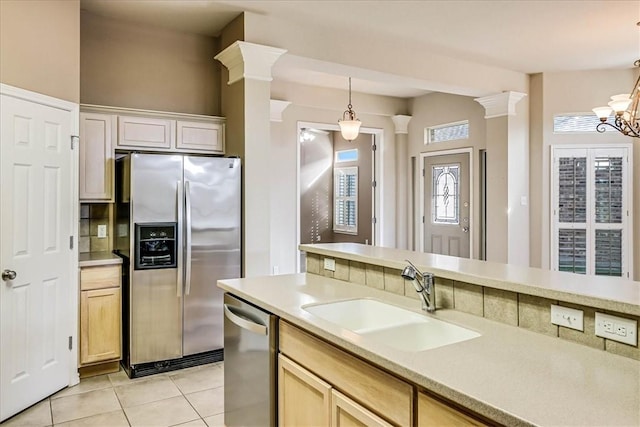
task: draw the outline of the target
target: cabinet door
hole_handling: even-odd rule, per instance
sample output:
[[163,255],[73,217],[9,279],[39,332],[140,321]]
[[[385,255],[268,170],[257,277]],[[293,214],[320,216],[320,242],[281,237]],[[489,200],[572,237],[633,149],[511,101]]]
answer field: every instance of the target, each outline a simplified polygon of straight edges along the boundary
[[165,149],[171,149],[175,144],[175,120],[164,119],[160,118],[150,118],[130,116],[118,116],[118,135],[117,144],[119,147],[132,148]]
[[80,365],[104,361],[121,359],[121,299],[120,288],[109,288],[97,290],[81,291],[80,355]]
[[451,427],[474,426],[486,426],[486,424],[474,419],[452,407],[447,405],[440,401],[429,396],[422,392],[418,392],[418,427],[443,426]]
[[80,113],[79,176],[79,198],[83,201],[113,201],[113,190],[114,150],[112,139],[115,135],[115,116],[107,114]]
[[392,427],[392,425],[373,413],[334,389],[331,392],[331,401],[332,427]]
[[224,154],[224,125],[216,123],[195,122],[183,121],[177,121],[177,132],[176,147],[181,150],[213,153],[220,154]]
[[320,426],[324,427],[329,425],[331,398],[331,385],[282,355],[278,356],[278,425],[282,427],[287,426]]

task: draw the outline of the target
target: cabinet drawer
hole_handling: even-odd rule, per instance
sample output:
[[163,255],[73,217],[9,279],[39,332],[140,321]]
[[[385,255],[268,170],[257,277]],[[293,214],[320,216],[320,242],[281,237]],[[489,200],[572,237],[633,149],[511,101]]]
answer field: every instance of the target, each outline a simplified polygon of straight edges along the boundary
[[87,290],[107,288],[120,287],[121,273],[121,265],[113,265],[111,266],[87,267],[82,267],[80,272],[81,290]]
[[340,391],[347,394],[364,406],[398,425],[405,426],[413,425],[413,386],[324,341],[305,332],[283,321],[280,321],[279,347],[281,352],[323,379]]
[[131,116],[118,116],[118,138],[117,143],[118,147],[139,148],[169,149],[174,146],[175,138],[175,121],[166,119],[137,117]]
[[423,392],[418,392],[418,427],[424,427],[440,425],[454,427],[461,427],[474,426],[481,427],[490,425],[476,419],[437,399],[430,396]]
[[224,152],[224,125],[212,123],[181,121],[177,121],[177,131],[176,148],[184,150],[190,150],[223,154]]

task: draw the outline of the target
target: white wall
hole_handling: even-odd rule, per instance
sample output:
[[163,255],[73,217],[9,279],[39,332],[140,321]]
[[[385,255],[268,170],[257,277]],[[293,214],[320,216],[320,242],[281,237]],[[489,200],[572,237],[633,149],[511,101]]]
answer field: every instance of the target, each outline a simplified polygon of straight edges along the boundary
[[[278,266],[279,273],[294,273],[296,268],[298,228],[297,207],[299,190],[297,186],[298,140],[298,122],[309,122],[336,125],[346,107],[348,96],[348,92],[273,81],[271,88],[272,99],[285,100],[293,103],[283,112],[283,122],[271,122],[271,147],[269,160],[271,173],[266,179],[271,179],[271,258],[272,266]],[[377,204],[381,212],[381,230],[377,244],[389,247],[395,247],[395,176],[394,147],[395,129],[390,116],[406,113],[406,101],[396,98],[352,93],[353,107],[362,123],[362,127],[376,129],[382,133],[382,142],[378,148],[378,186],[380,194]]]
[[553,134],[553,116],[557,114],[570,113],[589,113],[593,107],[605,105],[611,95],[622,93],[629,93],[637,76],[637,69],[626,70],[598,70],[578,72],[546,73],[532,77],[533,117],[537,119],[531,121],[531,210],[532,226],[531,239],[532,265],[550,268],[550,238],[551,234],[550,211],[550,158],[552,145],[567,144],[590,144],[633,143],[633,180],[634,186],[632,214],[634,226],[633,240],[634,244],[634,280],[640,280],[640,139],[627,137],[614,130],[610,130],[602,134],[596,132],[580,134]]
[[[408,157],[417,156],[416,186],[414,194],[417,205],[420,200],[419,183],[422,178],[420,174],[421,167],[419,163],[420,153],[469,147],[473,147],[473,165],[475,186],[472,190],[475,207],[473,207],[473,224],[477,224],[472,230],[474,241],[473,254],[476,259],[479,253],[479,209],[479,150],[486,148],[486,122],[484,118],[485,109],[471,97],[462,96],[439,93],[433,93],[411,100],[409,113],[412,117],[408,127],[409,134]],[[424,145],[424,131],[426,127],[461,121],[469,120],[469,140],[450,141],[431,145]],[[420,247],[419,243],[422,238],[420,234],[420,223],[416,217],[413,226],[416,242],[416,248]]]

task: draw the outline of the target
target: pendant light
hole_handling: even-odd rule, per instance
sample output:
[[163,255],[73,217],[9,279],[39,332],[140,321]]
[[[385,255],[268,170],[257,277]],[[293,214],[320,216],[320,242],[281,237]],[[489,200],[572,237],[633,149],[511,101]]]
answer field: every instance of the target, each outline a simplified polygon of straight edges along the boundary
[[340,128],[341,134],[344,139],[350,142],[357,138],[359,133],[359,129],[361,125],[360,119],[359,121],[356,116],[356,112],[352,109],[351,98],[351,77],[349,77],[349,102],[346,110],[344,111],[342,119],[338,121]]

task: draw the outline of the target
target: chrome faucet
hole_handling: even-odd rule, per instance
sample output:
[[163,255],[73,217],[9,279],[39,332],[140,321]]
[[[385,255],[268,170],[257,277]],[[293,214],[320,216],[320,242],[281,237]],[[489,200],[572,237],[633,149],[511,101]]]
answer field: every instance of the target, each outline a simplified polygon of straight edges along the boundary
[[429,312],[434,312],[436,309],[434,298],[434,276],[432,273],[420,272],[416,266],[408,260],[404,260],[410,264],[404,268],[401,275],[404,279],[411,281],[416,291],[421,297],[421,309]]

